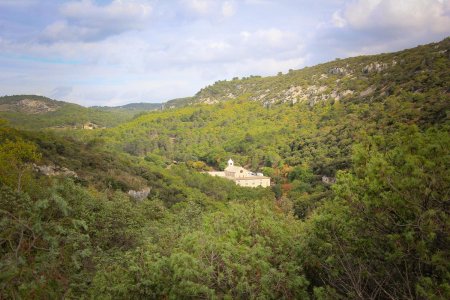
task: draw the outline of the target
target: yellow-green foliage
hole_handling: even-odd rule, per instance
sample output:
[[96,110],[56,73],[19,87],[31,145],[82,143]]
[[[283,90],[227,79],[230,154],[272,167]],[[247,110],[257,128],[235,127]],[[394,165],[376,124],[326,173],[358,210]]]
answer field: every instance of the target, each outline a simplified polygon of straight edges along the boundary
[[[105,107],[86,107],[66,102],[53,100],[45,97],[33,95],[18,95],[16,96],[6,96],[0,97],[0,117],[8,120],[11,126],[18,128],[35,130],[47,128],[66,129],[82,128],[83,124],[88,122],[92,122],[101,127],[112,127],[132,119],[137,115],[157,108],[161,105],[157,104],[142,105],[137,104],[133,106],[113,108]],[[46,112],[34,113],[28,113],[26,109],[17,104],[24,99],[29,99],[38,101],[52,107],[52,110]],[[5,110],[5,106],[10,108]]]
[[17,187],[17,191],[20,192],[22,188],[22,185],[26,184],[30,179],[32,167],[32,164],[36,162],[41,158],[41,154],[39,153],[36,145],[30,142],[25,141],[18,137],[16,140],[4,140],[0,145],[0,165],[2,166],[0,169],[0,181],[4,182],[8,185]]
[[[344,80],[345,75],[333,74],[322,80],[334,88],[339,77],[344,87],[362,91],[377,82],[375,90],[365,96],[356,94],[337,101],[325,101],[312,105],[308,103],[267,105],[252,101],[253,91],[248,88],[233,100],[213,105],[191,106],[143,115],[116,128],[99,131],[31,132],[12,129],[0,122],[0,299],[185,299],[449,299],[449,199],[450,189],[448,67],[447,40],[437,45],[430,45],[395,54],[398,64],[389,71],[362,75],[354,80]],[[361,57],[350,60],[341,60],[268,79],[254,77],[232,81],[233,86],[246,83],[262,88],[269,82],[275,92],[293,83],[309,84],[314,76],[334,66],[356,69],[373,62],[373,58]],[[238,187],[231,181],[201,173],[209,167],[222,168],[230,156],[237,162],[254,170],[262,170],[273,178],[273,189]],[[77,178],[48,177],[31,170],[31,163],[56,165],[76,171]],[[220,82],[189,100],[206,95],[218,97],[231,86],[228,82]],[[129,196],[128,191],[145,189],[149,193],[140,200]],[[322,175],[337,176],[337,182],[332,186],[322,183]],[[393,55],[377,55],[376,60],[386,63]]]

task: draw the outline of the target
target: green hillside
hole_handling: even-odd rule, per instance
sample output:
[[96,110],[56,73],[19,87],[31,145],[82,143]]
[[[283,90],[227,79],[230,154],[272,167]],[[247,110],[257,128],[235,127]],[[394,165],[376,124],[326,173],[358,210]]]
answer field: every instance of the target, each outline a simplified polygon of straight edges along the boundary
[[0,117],[9,121],[12,126],[25,129],[63,128],[67,129],[82,128],[84,123],[93,123],[98,127],[112,127],[130,120],[140,113],[151,111],[159,108],[161,104],[146,103],[132,104],[119,107],[96,107],[88,108],[78,105],[66,102],[54,100],[45,97],[33,95],[16,95],[14,96],[6,96],[0,97]]
[[[223,167],[230,156],[234,157],[238,162],[253,169],[274,168],[276,172],[284,166],[305,166],[318,175],[334,176],[337,170],[350,168],[351,146],[366,136],[395,132],[404,126],[414,124],[423,130],[433,126],[441,126],[448,122],[450,70],[449,56],[450,38],[441,42],[396,53],[345,59],[268,78],[254,77],[240,80],[224,81],[201,90],[189,103],[184,99],[185,108],[173,109],[148,114],[99,135],[120,150],[139,156],[144,156],[148,153],[155,153],[176,161],[202,161],[215,168]],[[295,94],[294,91],[310,91],[311,95]],[[220,103],[208,106],[207,101]],[[232,93],[235,97],[227,98]]]
[[[56,298],[135,299],[450,299],[450,219],[449,215],[450,193],[450,98],[450,38],[441,42],[395,53],[344,59],[271,77],[254,77],[219,82],[190,97],[167,102],[162,110],[147,112],[112,128],[100,130],[29,131],[15,128],[0,120],[0,299],[52,299]],[[106,125],[93,116],[113,116],[116,112],[96,110],[91,117],[89,109],[41,98],[32,98],[39,103],[24,101],[21,95],[18,99],[3,98],[1,106],[4,113],[31,117],[16,120],[6,117],[14,127],[52,127],[53,122],[75,116],[63,111],[84,111],[90,122]],[[202,174],[204,170],[222,169],[230,157],[243,166],[271,177],[271,188],[243,188],[225,179]]]
[[346,99],[364,98],[369,99],[383,98],[392,94],[401,89],[405,91],[422,93],[422,87],[442,92],[448,90],[449,75],[447,71],[450,52],[450,37],[440,42],[417,47],[394,53],[357,57],[346,59],[340,59],[311,67],[307,67],[300,70],[291,70],[286,74],[280,74],[271,77],[251,76],[245,78],[219,81],[202,89],[193,97],[169,101],[165,104],[166,108],[190,105],[200,103],[213,104],[241,97],[245,97],[252,101],[259,102],[266,106],[282,103],[293,104],[300,102],[312,105],[328,100],[335,101]]
[[147,112],[149,111],[158,110],[162,108],[162,103],[130,103],[125,105],[119,106],[109,107],[111,106],[93,106],[90,108],[94,108],[98,110],[107,111],[122,111],[143,112]]

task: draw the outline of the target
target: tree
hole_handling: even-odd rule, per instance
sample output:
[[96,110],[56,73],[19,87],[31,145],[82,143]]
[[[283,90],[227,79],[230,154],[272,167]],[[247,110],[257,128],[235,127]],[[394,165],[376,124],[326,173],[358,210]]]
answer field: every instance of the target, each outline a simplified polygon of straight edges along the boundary
[[450,139],[447,131],[431,129],[422,134],[414,125],[403,129],[400,133],[387,136],[376,136],[355,147],[353,157],[353,172],[339,172],[337,184],[333,188],[336,196],[334,200],[325,204],[307,223],[306,246],[311,256],[316,258],[306,262],[311,277],[323,283],[345,297],[364,299],[384,298],[391,299],[445,299],[450,297],[450,287],[448,283],[450,276],[450,266],[448,255],[450,220],[448,213],[450,183],[448,171],[450,167],[449,160]]
[[106,271],[101,270],[95,278],[93,290],[99,294],[109,294],[113,299],[125,295],[132,299],[151,298],[210,298],[233,299],[308,299],[306,288],[308,284],[298,263],[299,223],[290,215],[279,211],[272,202],[257,201],[244,204],[232,203],[224,209],[208,214],[197,229],[188,229],[176,242],[172,241],[173,247],[166,257],[157,253],[155,245],[148,243],[143,247],[128,254],[125,261],[112,266],[108,266]]
[[0,170],[0,179],[10,186],[16,186],[19,193],[22,188],[24,175],[32,169],[32,163],[36,162],[41,158],[41,154],[39,153],[36,145],[30,142],[25,141],[19,138],[14,141],[7,140],[2,144],[0,146],[0,163],[2,167]]

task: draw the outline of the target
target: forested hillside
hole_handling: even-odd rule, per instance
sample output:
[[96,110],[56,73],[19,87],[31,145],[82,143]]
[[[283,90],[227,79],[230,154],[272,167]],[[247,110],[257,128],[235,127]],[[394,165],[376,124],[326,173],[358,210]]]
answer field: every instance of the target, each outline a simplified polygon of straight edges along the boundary
[[[145,115],[111,130],[100,132],[97,136],[120,151],[124,151],[136,156],[159,155],[170,161],[196,162],[198,167],[222,169],[229,157],[253,170],[263,171],[277,183],[278,197],[282,192],[295,195],[318,192],[317,196],[326,194],[327,187],[319,184],[322,176],[335,177],[337,170],[348,170],[351,166],[351,154],[352,146],[370,136],[391,134],[414,124],[422,131],[432,127],[441,127],[448,122],[450,69],[450,38],[441,42],[395,53],[341,60],[271,78],[253,78],[220,82],[199,92],[194,98],[199,104],[189,105],[179,109],[170,109]],[[294,88],[294,84],[303,83],[312,85],[323,92],[294,98],[289,93],[302,87]],[[260,96],[269,86],[278,97],[276,102],[272,96]],[[297,174],[308,174],[313,187],[298,178]],[[211,96],[208,101],[220,103],[213,105],[203,103],[207,94]],[[239,95],[232,99],[225,101],[230,94]],[[388,61],[397,61],[394,65],[387,65]]]
[[124,113],[128,112],[130,114],[134,114],[133,116],[151,111],[158,110],[162,109],[162,103],[130,103],[125,105],[119,106],[93,106],[90,108],[95,109],[100,111],[119,112]]
[[[202,90],[195,96],[166,103],[164,110],[147,113],[113,128],[95,130],[31,131],[16,129],[4,122],[0,126],[0,298],[186,299],[450,299],[450,198],[450,124],[448,119],[450,104],[450,38],[441,42],[395,53],[344,59],[267,78],[254,77],[219,82]],[[243,188],[225,179],[208,176],[201,171],[222,168],[230,157],[243,166],[272,177],[272,188]]]
[[286,74],[280,73],[276,76],[269,77],[251,76],[245,78],[219,81],[200,90],[195,96],[186,98],[169,101],[165,104],[166,108],[183,106],[202,103],[210,104],[217,103],[241,97],[245,97],[252,101],[259,102],[266,106],[282,103],[294,104],[300,102],[312,105],[325,101],[338,101],[342,99],[357,99],[361,98],[377,100],[396,93],[400,90],[422,93],[424,88],[428,90],[433,89],[439,92],[445,91],[448,87],[448,61],[450,54],[450,37],[440,42],[392,53],[369,56],[363,56],[346,59],[340,59],[311,67],[306,67],[300,70],[291,70]]
[[62,101],[58,101],[41,96],[31,95],[17,95],[13,96],[6,96],[0,97],[0,117],[9,121],[12,126],[24,129],[43,129],[47,128],[58,129],[76,129],[82,128],[84,124],[89,123],[95,124],[96,127],[111,127],[130,120],[141,113],[159,109],[162,105],[151,103],[143,103],[133,104],[117,107],[96,107],[88,108],[78,105]]

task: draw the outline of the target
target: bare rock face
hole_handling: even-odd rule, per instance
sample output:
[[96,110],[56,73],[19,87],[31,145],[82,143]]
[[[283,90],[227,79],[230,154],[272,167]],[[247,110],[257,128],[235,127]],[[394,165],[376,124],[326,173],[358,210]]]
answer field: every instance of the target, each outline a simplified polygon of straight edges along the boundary
[[326,184],[332,184],[336,183],[336,178],[334,177],[322,176],[322,182]]
[[62,167],[54,165],[44,165],[40,166],[33,164],[35,165],[33,165],[36,171],[46,176],[55,176],[72,177],[77,178],[78,176],[75,172],[65,167]]
[[294,104],[298,102],[306,102],[312,106],[322,101],[325,101],[331,99],[337,101],[345,97],[354,93],[352,90],[347,90],[341,91],[336,89],[332,90],[328,90],[327,86],[321,86],[311,85],[306,87],[298,86],[294,86],[284,92],[279,98],[284,99],[284,102],[288,102]]
[[360,93],[361,98],[362,97],[365,97],[369,95],[370,95],[376,91],[374,90],[376,90],[374,86],[371,86],[369,87],[365,90]]
[[345,68],[341,67],[334,67],[328,70],[328,72],[329,74],[334,75],[346,75],[350,72]]
[[17,102],[17,108],[20,110],[30,114],[40,114],[55,111],[59,108],[55,105],[52,105],[43,101],[37,100],[27,99],[23,99]]
[[82,127],[83,129],[92,130],[96,129],[101,128],[100,126],[92,122],[88,122],[82,125],[84,126]]
[[[204,104],[216,104],[220,102],[220,100],[219,99],[215,99],[210,97],[205,97],[207,98],[200,98],[200,102]],[[231,96],[230,98],[232,98]]]
[[128,195],[132,198],[137,201],[142,201],[147,198],[151,190],[149,187],[145,187],[145,188],[139,191],[132,190],[128,191]]
[[378,73],[388,68],[390,66],[386,63],[373,62],[363,67],[362,72],[365,74],[374,73]]

